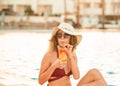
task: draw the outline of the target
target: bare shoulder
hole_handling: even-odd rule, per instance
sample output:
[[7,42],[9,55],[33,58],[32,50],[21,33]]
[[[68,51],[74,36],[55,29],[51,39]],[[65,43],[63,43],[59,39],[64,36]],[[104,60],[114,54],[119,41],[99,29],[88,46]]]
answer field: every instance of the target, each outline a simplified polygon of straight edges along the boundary
[[52,52],[46,52],[44,56],[45,57],[50,57],[54,55],[56,53],[54,52],[50,51]]
[[48,59],[51,57],[51,56],[50,52],[46,52],[43,57],[43,60]]
[[52,53],[50,52],[46,52],[43,57],[42,59],[41,66],[46,67],[50,66],[51,62]]
[[75,57],[77,57],[76,53],[74,51],[72,55]]
[[76,61],[77,60],[77,56],[76,53],[73,53],[73,57]]
[[51,56],[51,53],[50,52],[46,52],[43,57],[42,60],[40,69],[40,73],[42,73],[46,70],[48,69],[51,64],[51,58],[50,60]]
[[55,52],[46,52],[43,58],[43,60],[47,60],[50,61],[51,60],[54,55],[55,57]]

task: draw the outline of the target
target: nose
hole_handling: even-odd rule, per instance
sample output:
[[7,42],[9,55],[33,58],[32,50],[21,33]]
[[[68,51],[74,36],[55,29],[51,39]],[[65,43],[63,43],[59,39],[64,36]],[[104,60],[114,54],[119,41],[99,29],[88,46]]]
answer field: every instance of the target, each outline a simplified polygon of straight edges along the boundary
[[62,35],[61,39],[64,39],[64,35]]

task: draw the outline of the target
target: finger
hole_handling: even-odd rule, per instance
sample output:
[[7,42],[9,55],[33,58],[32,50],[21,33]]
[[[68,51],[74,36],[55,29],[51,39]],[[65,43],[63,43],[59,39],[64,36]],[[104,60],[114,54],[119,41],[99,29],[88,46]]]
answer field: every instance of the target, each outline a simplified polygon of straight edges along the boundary
[[71,46],[70,44],[69,48],[73,48],[72,44]]
[[74,47],[71,45],[70,45],[66,47],[68,48],[66,49],[70,50]]
[[74,46],[70,45],[67,45],[67,48],[72,48]]
[[69,44],[65,44],[64,47],[69,47],[71,45]]
[[64,47],[64,49],[69,49],[70,47],[70,45],[69,44],[65,44]]

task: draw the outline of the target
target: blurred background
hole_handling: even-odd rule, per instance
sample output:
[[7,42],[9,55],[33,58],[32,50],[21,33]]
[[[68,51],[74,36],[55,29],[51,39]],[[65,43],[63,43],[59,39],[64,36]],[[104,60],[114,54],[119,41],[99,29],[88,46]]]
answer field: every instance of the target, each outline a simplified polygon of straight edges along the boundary
[[8,28],[16,29],[17,28],[39,28],[37,29],[44,28],[49,28],[54,27],[59,23],[62,21],[65,21],[73,24],[75,27],[80,28],[119,28],[120,26],[120,0],[56,0],[30,0],[32,1],[26,0],[0,0],[0,25],[1,29]]
[[[45,53],[48,46],[50,36],[53,28],[57,26],[61,22],[66,22],[70,23],[74,26],[76,31],[80,32],[83,38],[76,52],[78,57],[78,63],[81,73],[81,79],[87,71],[92,68],[97,68],[102,74],[109,86],[120,86],[120,78],[119,80],[120,74],[120,37],[120,0],[0,0],[0,86],[40,86],[38,83],[38,75],[40,70],[40,66],[42,58]],[[74,80],[72,75],[71,77],[72,85],[75,86],[79,80]],[[41,86],[47,86],[47,81],[46,83]]]

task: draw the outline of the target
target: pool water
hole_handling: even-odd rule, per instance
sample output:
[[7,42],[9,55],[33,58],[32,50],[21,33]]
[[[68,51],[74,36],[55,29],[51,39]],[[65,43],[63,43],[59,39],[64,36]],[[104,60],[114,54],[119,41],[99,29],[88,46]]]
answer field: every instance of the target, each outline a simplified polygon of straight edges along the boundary
[[[19,32],[12,32],[0,33],[0,86],[4,85],[5,86],[40,86],[38,83],[38,78],[39,70],[42,58],[47,49],[49,41],[50,35],[52,35],[48,32],[44,33],[38,32],[21,32],[17,31]],[[78,63],[81,73],[81,77],[83,77],[86,72],[90,69],[93,68],[97,68],[101,72],[109,86],[120,86],[120,78],[119,80],[120,74],[120,37],[120,32],[82,32],[83,38],[80,44],[77,49]],[[71,75],[71,79],[73,86],[75,86],[79,80],[74,80],[72,76]],[[46,86],[47,83],[45,83],[45,84],[41,86]]]

